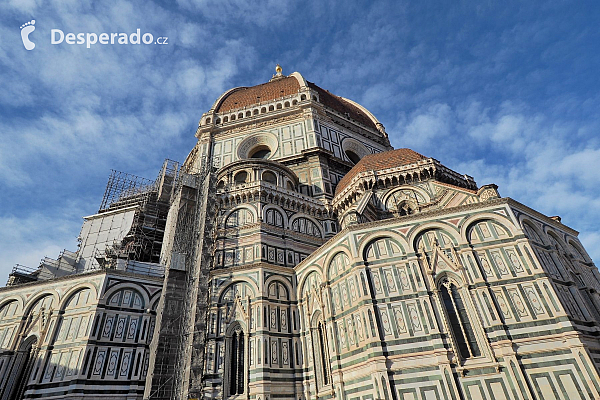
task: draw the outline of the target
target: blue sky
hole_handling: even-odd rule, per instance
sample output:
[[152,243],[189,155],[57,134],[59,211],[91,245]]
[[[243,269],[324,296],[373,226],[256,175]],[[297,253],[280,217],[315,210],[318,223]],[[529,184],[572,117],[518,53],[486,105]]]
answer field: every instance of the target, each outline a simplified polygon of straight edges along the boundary
[[[409,147],[463,173],[474,176],[479,185],[496,182],[502,195],[512,197],[547,215],[560,215],[566,224],[581,232],[580,237],[593,259],[600,259],[600,35],[598,2],[584,1],[471,2],[413,1],[367,2],[301,1],[180,0],[176,2],[68,0],[64,1],[6,0],[0,6],[0,282],[16,262],[35,267],[43,256],[56,257],[63,248],[75,250],[83,216],[97,212],[111,168],[153,179],[165,158],[182,161],[195,143],[194,132],[200,117],[222,92],[232,87],[264,83],[274,72],[274,64],[281,63],[285,74],[297,71],[327,90],[362,103],[385,125],[394,147]],[[50,29],[60,29],[64,32],[133,32],[137,29],[168,38],[168,45],[50,45]],[[27,52],[20,41],[20,25],[35,18],[37,28],[30,36],[37,48]]]

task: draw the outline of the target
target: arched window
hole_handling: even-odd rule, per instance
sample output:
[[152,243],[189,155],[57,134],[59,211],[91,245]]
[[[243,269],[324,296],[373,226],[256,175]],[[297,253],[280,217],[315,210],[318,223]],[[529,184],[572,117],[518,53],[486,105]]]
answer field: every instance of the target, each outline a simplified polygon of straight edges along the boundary
[[415,211],[415,205],[408,201],[403,201],[399,203],[398,202],[396,210],[392,211],[398,216],[404,216],[413,214]]
[[275,185],[277,184],[277,179],[276,175],[272,172],[268,171],[264,171],[262,175],[262,180]]
[[241,184],[246,183],[248,179],[248,175],[247,172],[243,171],[240,171],[235,175],[234,180],[236,184]]
[[439,287],[441,294],[443,304],[454,340],[462,359],[482,356],[476,339],[476,335],[471,324],[465,304],[461,295],[455,283],[447,279],[443,279]]
[[[16,353],[14,363],[12,367],[11,376],[15,378],[7,380],[9,385],[5,394],[10,393],[12,388],[12,394],[7,398],[14,399],[22,399],[34,365],[36,357],[36,351],[34,347],[37,342],[37,336],[29,336],[19,347]],[[11,383],[15,386],[10,387]]]
[[317,320],[315,325],[312,330],[312,340],[314,352],[315,368],[315,374],[317,381],[317,386],[322,387],[329,384],[331,380],[329,364],[329,353],[327,347],[326,329],[323,320],[319,317]]
[[245,348],[244,337],[244,333],[240,326],[238,325],[233,332],[232,336],[228,339],[229,355],[229,396],[244,394],[244,352]]

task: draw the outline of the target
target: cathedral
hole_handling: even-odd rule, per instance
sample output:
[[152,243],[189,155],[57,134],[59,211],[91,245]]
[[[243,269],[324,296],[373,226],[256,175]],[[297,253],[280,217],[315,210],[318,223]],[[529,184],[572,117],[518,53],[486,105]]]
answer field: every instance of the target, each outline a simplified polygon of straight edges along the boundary
[[113,170],[97,214],[84,217],[77,251],[64,250],[56,259],[44,258],[38,268],[15,267],[0,292],[0,399],[221,400],[600,400],[600,274],[579,240],[577,231],[510,198],[501,197],[495,184],[478,185],[471,176],[454,171],[435,159],[406,148],[393,149],[383,125],[364,106],[319,87],[296,72],[284,76],[280,66],[266,84],[228,89],[200,118],[196,144],[182,164],[167,159],[154,180]]

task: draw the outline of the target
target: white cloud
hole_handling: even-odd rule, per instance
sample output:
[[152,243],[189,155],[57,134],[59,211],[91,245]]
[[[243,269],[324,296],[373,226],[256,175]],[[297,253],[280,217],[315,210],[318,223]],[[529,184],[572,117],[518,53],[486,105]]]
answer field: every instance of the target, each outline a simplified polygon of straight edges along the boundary
[[46,213],[32,212],[23,216],[9,215],[0,215],[0,254],[2,254],[2,263],[0,263],[0,279],[4,279],[17,263],[32,268],[36,268],[43,257],[56,258],[64,248],[73,251],[77,250],[77,236],[82,224],[82,216],[85,212],[87,206],[80,203],[78,198],[77,202],[70,201],[68,206],[61,209],[46,210]]

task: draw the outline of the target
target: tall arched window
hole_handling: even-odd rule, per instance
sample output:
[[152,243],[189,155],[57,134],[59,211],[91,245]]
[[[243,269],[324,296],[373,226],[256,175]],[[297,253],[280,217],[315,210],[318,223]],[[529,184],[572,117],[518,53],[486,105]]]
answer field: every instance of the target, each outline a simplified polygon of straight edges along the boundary
[[317,385],[320,388],[330,384],[331,379],[330,375],[329,358],[329,353],[327,347],[326,327],[321,317],[319,316],[313,320],[312,337],[312,342],[314,353],[314,366]]
[[244,341],[244,333],[240,326],[237,326],[229,340],[229,396],[244,394],[244,348],[245,350]]
[[325,339],[325,329],[324,325],[321,320],[318,324],[319,350],[321,358],[322,379],[323,385],[329,384],[329,379],[328,362],[326,359],[328,354],[325,347],[326,340]]
[[443,303],[455,343],[462,359],[482,356],[476,339],[476,335],[471,324],[465,304],[461,295],[455,283],[447,279],[442,279],[440,286],[440,290]]
[[14,384],[11,392],[10,385],[5,393],[11,393],[11,395],[7,398],[14,399],[22,399],[35,362],[35,352],[36,354],[35,346],[37,342],[37,336],[31,336],[24,341],[20,346],[16,354],[14,363],[12,367],[11,376],[15,378],[8,380],[9,385]]

